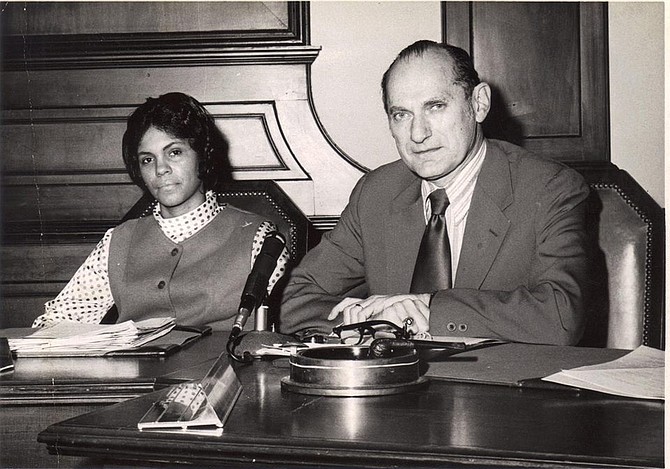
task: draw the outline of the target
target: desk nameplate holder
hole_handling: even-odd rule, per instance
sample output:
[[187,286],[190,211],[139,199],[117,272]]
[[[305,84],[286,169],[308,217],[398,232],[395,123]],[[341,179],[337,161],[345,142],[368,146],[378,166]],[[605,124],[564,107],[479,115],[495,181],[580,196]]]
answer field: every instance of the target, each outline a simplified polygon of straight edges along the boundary
[[155,402],[138,423],[138,428],[143,431],[154,431],[201,434],[218,436],[222,434],[224,424],[232,410],[242,390],[242,386],[225,352],[219,357],[206,376],[200,381],[179,384],[171,387],[164,399]]

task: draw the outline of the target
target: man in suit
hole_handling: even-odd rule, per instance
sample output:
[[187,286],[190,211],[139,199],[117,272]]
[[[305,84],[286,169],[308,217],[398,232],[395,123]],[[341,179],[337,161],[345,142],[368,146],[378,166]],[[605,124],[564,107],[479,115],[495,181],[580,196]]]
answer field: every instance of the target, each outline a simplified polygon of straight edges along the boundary
[[[584,222],[584,203],[589,191],[581,175],[561,164],[539,158],[512,144],[484,138],[481,127],[490,107],[490,87],[480,80],[468,54],[462,49],[429,41],[419,41],[402,50],[382,79],[383,100],[391,131],[401,159],[369,172],[357,183],[336,227],[294,269],[284,293],[279,328],[286,333],[330,332],[335,325],[378,319],[409,325],[411,333],[436,336],[493,337],[514,341],[554,344],[575,344],[582,335],[584,285],[587,272],[587,246]],[[440,224],[443,235],[433,234]]]

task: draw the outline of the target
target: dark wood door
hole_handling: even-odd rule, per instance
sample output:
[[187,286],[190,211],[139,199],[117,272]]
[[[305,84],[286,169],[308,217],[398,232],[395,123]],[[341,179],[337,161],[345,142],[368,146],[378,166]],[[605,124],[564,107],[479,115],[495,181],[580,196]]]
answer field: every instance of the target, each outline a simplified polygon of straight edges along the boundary
[[492,86],[493,107],[485,123],[486,135],[518,143],[541,155],[565,161],[609,161],[609,137],[606,21],[607,11],[605,3],[549,2],[444,2],[443,13],[445,42],[461,47],[470,52],[481,78]]

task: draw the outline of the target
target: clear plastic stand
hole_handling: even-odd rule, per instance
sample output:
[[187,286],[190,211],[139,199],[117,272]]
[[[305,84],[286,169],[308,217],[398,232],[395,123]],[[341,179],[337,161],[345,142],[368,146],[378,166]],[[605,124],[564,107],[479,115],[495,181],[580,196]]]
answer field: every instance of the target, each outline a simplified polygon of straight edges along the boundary
[[218,435],[222,434],[223,426],[234,406],[242,390],[241,384],[225,352],[217,360],[206,376],[200,381],[179,384],[171,387],[164,399],[155,402],[138,423],[138,428],[143,431],[149,430],[155,431]]

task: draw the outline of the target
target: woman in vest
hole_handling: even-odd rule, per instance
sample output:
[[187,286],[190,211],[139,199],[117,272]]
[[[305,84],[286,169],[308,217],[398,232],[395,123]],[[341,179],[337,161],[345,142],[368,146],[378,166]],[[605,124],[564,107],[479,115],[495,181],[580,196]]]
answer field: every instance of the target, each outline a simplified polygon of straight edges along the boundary
[[[124,163],[133,182],[152,195],[156,202],[151,215],[128,221],[108,231],[70,281],[55,299],[46,303],[45,312],[34,321],[33,327],[41,327],[65,320],[99,323],[114,304],[118,311],[118,322],[156,317],[174,317],[179,325],[209,325],[215,330],[230,330],[247,276],[267,234],[276,228],[262,217],[218,202],[213,189],[227,173],[227,155],[226,144],[212,117],[198,101],[183,93],[169,93],[156,98],[150,98],[136,109],[128,119],[122,145]],[[281,276],[280,267],[272,278]]]

